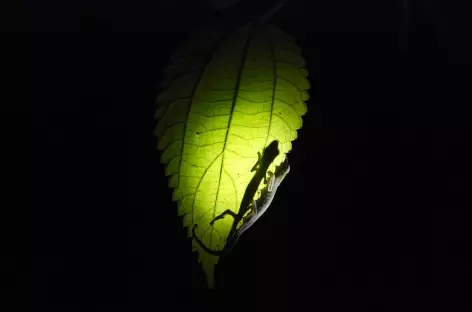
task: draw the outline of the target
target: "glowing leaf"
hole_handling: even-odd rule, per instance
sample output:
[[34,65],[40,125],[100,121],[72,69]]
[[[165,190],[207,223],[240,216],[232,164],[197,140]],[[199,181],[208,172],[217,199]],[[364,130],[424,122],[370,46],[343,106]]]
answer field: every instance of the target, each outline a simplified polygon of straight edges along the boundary
[[[198,223],[198,235],[209,248],[223,249],[233,218],[225,218],[212,226],[208,224],[227,208],[237,212],[247,185],[254,173],[250,171],[258,159],[257,152],[261,152],[272,140],[278,140],[280,153],[272,165],[271,170],[281,163],[291,149],[291,141],[297,138],[297,131],[302,125],[301,116],[305,114],[309,86],[305,64],[293,39],[274,26],[262,25],[256,28],[247,25],[226,34],[221,30],[207,29],[196,33],[172,56],[173,62],[167,69],[157,100],[158,108],[155,117],[158,121],[155,133],[158,139],[158,148],[161,152],[161,162],[166,164],[166,174],[169,178],[169,187],[174,188],[173,200],[178,202],[178,214],[183,216],[184,226],[188,228],[188,236],[192,237],[191,228]],[[206,253],[193,240],[192,249],[199,252],[199,259],[207,276],[209,287],[213,287],[214,266],[218,261],[218,257]]]

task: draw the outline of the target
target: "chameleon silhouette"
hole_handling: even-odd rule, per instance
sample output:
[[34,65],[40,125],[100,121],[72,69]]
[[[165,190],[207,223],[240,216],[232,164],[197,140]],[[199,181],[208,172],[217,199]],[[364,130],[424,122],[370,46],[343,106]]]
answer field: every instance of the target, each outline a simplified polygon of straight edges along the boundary
[[[213,225],[215,221],[224,218],[225,215],[231,215],[234,220],[224,248],[220,250],[214,250],[206,246],[199,238],[196,234],[197,223],[192,228],[193,237],[201,248],[210,254],[220,256],[228,253],[235,246],[241,235],[259,219],[269,207],[274,197],[278,187],[290,169],[287,159],[276,169],[275,173],[268,171],[268,168],[279,154],[278,145],[278,141],[274,140],[265,148],[262,157],[258,151],[258,161],[251,171],[257,170],[246,189],[237,214],[229,209],[226,210],[209,223]],[[262,190],[261,197],[255,202],[254,197],[263,179],[267,185]],[[242,225],[238,230],[237,227],[241,220],[244,220]],[[267,172],[269,175],[269,181],[265,180]],[[244,217],[248,211],[250,213]]]

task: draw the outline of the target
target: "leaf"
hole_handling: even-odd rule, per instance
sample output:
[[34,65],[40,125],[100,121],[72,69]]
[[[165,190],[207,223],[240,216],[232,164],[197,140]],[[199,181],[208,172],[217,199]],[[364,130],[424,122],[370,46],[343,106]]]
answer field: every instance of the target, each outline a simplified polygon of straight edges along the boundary
[[[173,200],[178,202],[178,215],[183,216],[184,227],[188,227],[188,236],[192,237],[191,230],[194,224],[198,224],[197,234],[209,248],[216,249],[223,248],[233,220],[227,217],[211,226],[209,224],[217,215],[229,208],[237,213],[247,185],[254,173],[250,171],[257,160],[257,151],[261,152],[273,140],[278,140],[280,154],[268,170],[272,170],[284,160],[285,154],[291,150],[291,141],[297,138],[297,130],[302,127],[302,117],[306,112],[305,102],[308,98],[309,85],[305,63],[293,39],[274,26],[262,25],[255,28],[247,25],[227,34],[222,30],[208,29],[197,32],[181,46],[172,57],[172,64],[167,68],[161,86],[162,90],[157,98],[158,106],[155,117],[158,121],[155,133],[161,153],[161,162],[166,165],[166,174],[169,178],[169,187],[174,188]],[[206,253],[192,240],[192,250],[198,252],[210,289],[214,286],[214,266],[218,261],[218,257]]]

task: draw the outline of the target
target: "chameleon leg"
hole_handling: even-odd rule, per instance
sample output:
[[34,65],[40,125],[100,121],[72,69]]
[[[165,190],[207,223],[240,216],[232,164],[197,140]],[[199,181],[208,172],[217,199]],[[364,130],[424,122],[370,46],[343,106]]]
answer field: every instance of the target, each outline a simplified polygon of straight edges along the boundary
[[219,220],[223,218],[224,218],[224,216],[228,214],[232,216],[236,219],[237,215],[232,210],[228,209],[226,210],[222,213],[213,219],[210,223],[210,225],[213,225],[215,221]]
[[254,166],[252,167],[251,172],[255,171],[255,169],[256,171],[258,167],[261,162],[261,160],[262,156],[260,152],[258,152],[258,160]]

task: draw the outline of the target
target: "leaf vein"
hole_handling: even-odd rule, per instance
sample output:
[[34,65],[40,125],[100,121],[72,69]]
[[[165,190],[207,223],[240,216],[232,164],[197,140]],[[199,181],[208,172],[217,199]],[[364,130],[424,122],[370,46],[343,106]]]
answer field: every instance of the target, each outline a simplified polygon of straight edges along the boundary
[[189,71],[185,71],[175,75],[171,78],[172,80],[166,84],[165,85],[166,87],[164,88],[168,89],[171,88],[176,81],[176,80],[185,76],[197,73],[201,71],[201,69],[196,69]]
[[293,130],[290,125],[285,119],[278,115],[274,115],[274,117],[278,117],[290,130]]
[[236,124],[232,125],[234,126],[241,127],[252,129],[259,129],[264,127],[262,126],[251,126]]
[[299,88],[295,83],[288,79],[281,76],[278,76],[278,79],[285,81],[292,85],[298,92],[303,92],[304,90],[299,89]]
[[265,113],[270,113],[270,111],[262,111],[254,113],[250,113],[235,109],[234,111],[242,114],[251,116],[260,114]]
[[293,66],[297,68],[303,68],[303,66],[299,66],[299,64],[296,64],[296,63],[285,60],[280,59],[276,59],[277,64],[278,63],[282,63],[287,64]]
[[234,133],[230,133],[230,135],[241,138],[242,139],[249,141],[255,139],[253,138],[247,138],[240,135]]
[[237,96],[237,97],[243,100],[254,103],[263,103],[270,102],[270,100],[260,101],[255,101],[244,97],[240,95]]
[[263,90],[252,90],[244,89],[240,88],[240,91],[247,92],[257,93],[258,92],[265,92],[271,90],[272,90],[272,88],[268,88]]
[[160,118],[159,119],[159,120],[164,119],[170,107],[174,105],[177,101],[185,99],[191,99],[191,96],[188,96],[184,97],[179,97],[173,100],[171,103],[167,104],[167,106],[164,111],[164,112]]
[[225,173],[229,178],[232,183],[234,191],[235,197],[235,207],[237,207],[238,199],[238,195],[237,190],[236,183],[233,177],[229,174],[225,168],[223,168],[223,169]]
[[250,159],[254,159],[254,157],[250,157],[242,155],[239,153],[231,149],[227,148],[226,149],[226,150],[235,154],[240,157]]
[[[203,172],[202,176],[197,185],[197,187],[195,193],[198,193],[201,185],[201,183],[208,172],[208,171],[219,157],[223,154],[223,151],[221,151],[211,162],[204,172]],[[192,207],[191,209],[193,213],[195,202],[197,196],[195,194],[195,196],[192,203]]]
[[296,113],[295,114],[299,115],[298,114],[293,105],[294,104],[291,104],[288,102],[279,98],[276,98],[277,101],[279,101],[287,106],[289,106],[291,110],[292,110]]
[[201,147],[205,147],[217,144],[225,143],[223,142],[216,142],[204,144],[197,144],[186,142],[184,144],[192,146]]

